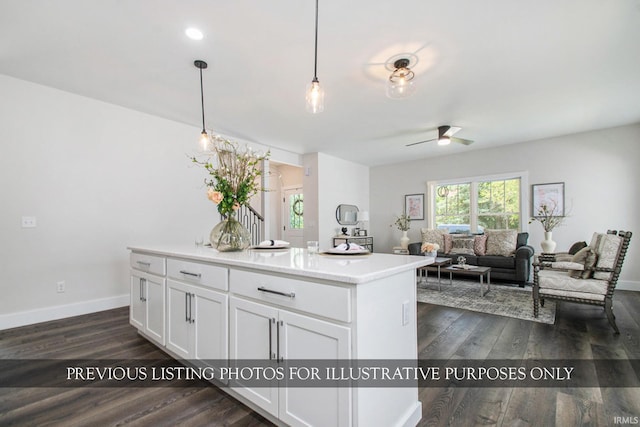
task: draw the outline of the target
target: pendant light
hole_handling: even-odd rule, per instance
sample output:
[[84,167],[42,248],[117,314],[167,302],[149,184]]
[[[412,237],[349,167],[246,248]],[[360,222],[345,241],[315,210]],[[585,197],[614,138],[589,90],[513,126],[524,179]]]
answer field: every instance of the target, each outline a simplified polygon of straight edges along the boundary
[[204,61],[200,60],[196,60],[194,63],[195,67],[199,69],[200,75],[201,102],[202,120],[202,130],[200,138],[200,145],[202,150],[204,151],[207,149],[209,142],[209,136],[206,131],[205,124],[204,101],[203,87],[203,83],[202,70],[207,68],[208,64]]
[[324,109],[324,91],[320,85],[317,75],[317,57],[318,35],[318,0],[316,0],[315,21],[315,43],[314,66],[314,77],[311,83],[307,85],[306,98],[306,110],[314,114],[322,112]]
[[413,94],[414,89],[412,80],[415,76],[414,72],[409,67],[410,62],[409,59],[402,58],[395,61],[394,64],[395,69],[389,77],[387,88],[387,96],[394,99],[405,98]]

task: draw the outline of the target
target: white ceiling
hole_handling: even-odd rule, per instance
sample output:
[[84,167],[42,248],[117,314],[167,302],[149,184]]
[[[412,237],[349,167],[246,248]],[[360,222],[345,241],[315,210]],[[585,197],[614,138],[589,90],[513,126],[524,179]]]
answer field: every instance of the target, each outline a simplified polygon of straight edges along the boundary
[[[640,122],[640,0],[432,0],[379,1],[363,0],[320,0],[318,76],[326,92],[325,112],[314,116],[304,110],[304,90],[313,77],[314,0],[99,0],[0,0],[0,73],[200,127],[201,121],[198,70],[192,65],[195,58],[207,61],[210,67],[204,72],[206,127],[231,136],[301,153],[319,151],[367,165],[378,165]],[[403,54],[413,55],[416,93],[408,99],[395,100],[385,97],[386,62]],[[433,143],[405,148],[405,144],[435,137],[437,126],[445,123],[463,128],[456,136],[476,141],[469,148],[457,143],[442,148]],[[183,35],[188,25],[200,28],[206,37],[198,43]]]

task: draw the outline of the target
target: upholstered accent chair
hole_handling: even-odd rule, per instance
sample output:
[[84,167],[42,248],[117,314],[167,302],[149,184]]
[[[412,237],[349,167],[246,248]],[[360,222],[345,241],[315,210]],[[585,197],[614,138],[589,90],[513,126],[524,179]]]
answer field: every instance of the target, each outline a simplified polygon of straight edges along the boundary
[[539,306],[544,307],[545,299],[560,300],[602,306],[615,333],[619,335],[619,330],[616,324],[612,306],[612,300],[615,289],[629,244],[632,233],[623,231],[610,231],[606,233],[594,233],[591,243],[574,255],[571,261],[534,263],[533,304],[534,317],[538,317]]

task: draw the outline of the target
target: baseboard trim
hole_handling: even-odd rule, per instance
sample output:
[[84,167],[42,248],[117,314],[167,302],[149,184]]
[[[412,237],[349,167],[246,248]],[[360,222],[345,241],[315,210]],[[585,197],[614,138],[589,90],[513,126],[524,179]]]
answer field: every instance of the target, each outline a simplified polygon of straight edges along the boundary
[[0,330],[2,330],[70,317],[74,316],[87,314],[111,309],[126,306],[130,304],[130,298],[129,294],[126,294],[117,296],[86,301],[71,304],[49,307],[33,310],[0,315]]
[[625,290],[636,291],[640,292],[640,281],[621,281],[619,280],[616,286],[617,291],[618,290]]

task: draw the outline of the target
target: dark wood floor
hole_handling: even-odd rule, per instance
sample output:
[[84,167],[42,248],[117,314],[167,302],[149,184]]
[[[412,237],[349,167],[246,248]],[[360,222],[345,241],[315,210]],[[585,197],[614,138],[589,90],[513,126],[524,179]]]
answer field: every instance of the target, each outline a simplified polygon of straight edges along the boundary
[[[560,302],[555,326],[418,303],[418,346],[420,359],[524,359],[528,358],[557,359],[627,359],[636,361],[635,369],[640,369],[640,292],[618,291],[615,298],[615,310],[621,334],[617,336],[612,333],[601,308]],[[49,425],[80,426],[152,425],[191,426],[256,426],[271,425],[268,421],[216,388],[203,383],[197,387],[130,388],[0,388],[0,425],[38,426]],[[420,399],[423,404],[423,417],[419,426],[456,426],[479,425],[515,426],[598,426],[622,425],[615,417],[640,417],[640,388],[461,388],[420,388]],[[124,308],[4,331],[0,331],[0,359],[46,358],[135,359],[161,359],[169,357],[137,334],[128,323],[128,309]]]

